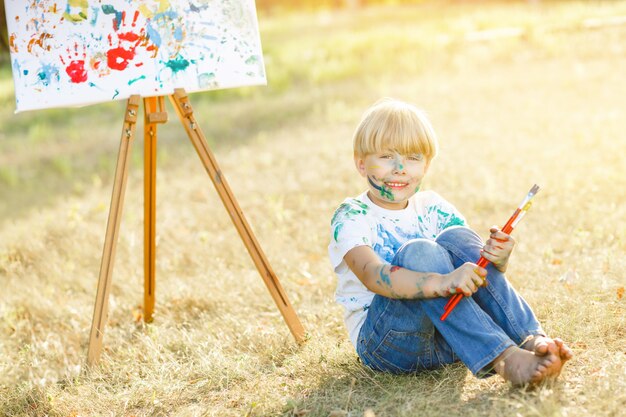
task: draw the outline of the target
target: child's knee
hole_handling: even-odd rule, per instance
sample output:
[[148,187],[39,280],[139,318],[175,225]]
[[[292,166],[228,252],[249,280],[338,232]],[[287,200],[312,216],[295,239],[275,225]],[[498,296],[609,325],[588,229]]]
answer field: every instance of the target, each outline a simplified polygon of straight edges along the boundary
[[415,271],[422,272],[429,272],[446,273],[452,271],[452,265],[449,255],[446,250],[435,242],[427,239],[415,239],[407,242],[402,246],[394,257],[393,264]]
[[480,257],[480,251],[484,245],[482,240],[478,234],[470,228],[463,226],[453,226],[442,231],[435,241],[440,245],[446,248],[453,247],[464,254],[467,259],[474,261]]

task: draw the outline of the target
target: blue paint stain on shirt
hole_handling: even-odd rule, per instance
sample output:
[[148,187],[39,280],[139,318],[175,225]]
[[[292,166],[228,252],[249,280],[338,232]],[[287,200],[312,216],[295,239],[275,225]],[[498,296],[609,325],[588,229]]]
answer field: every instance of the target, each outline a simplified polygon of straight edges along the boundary
[[407,233],[397,226],[394,230],[393,233],[385,229],[380,222],[377,226],[377,233],[382,243],[376,243],[373,248],[376,253],[384,260],[388,263],[391,263],[395,255],[404,243],[409,240],[423,237],[420,233],[416,232],[412,233]]

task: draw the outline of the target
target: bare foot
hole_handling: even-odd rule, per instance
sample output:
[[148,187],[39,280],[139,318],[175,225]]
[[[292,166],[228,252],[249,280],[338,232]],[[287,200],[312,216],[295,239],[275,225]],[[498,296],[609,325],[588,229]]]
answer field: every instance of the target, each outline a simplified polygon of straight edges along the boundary
[[539,335],[534,335],[525,343],[521,347],[526,350],[533,352],[538,356],[544,356],[551,351],[553,352],[559,349],[558,348],[554,340],[545,336]]
[[532,352],[539,356],[544,356],[550,352],[557,354],[563,363],[569,360],[573,357],[573,353],[569,347],[559,338],[552,339],[548,337],[540,335],[535,335],[521,347]]
[[559,349],[559,354],[561,358],[562,361],[565,362],[569,360],[573,357],[573,353],[571,349],[564,343],[562,339],[558,338],[555,338],[554,340],[556,344]]
[[511,382],[514,385],[521,385],[529,383],[534,384],[542,381],[547,378],[558,376],[562,367],[562,363],[558,355],[549,352],[542,356],[537,355],[533,352],[516,347],[508,347],[494,362],[494,370],[506,380]]

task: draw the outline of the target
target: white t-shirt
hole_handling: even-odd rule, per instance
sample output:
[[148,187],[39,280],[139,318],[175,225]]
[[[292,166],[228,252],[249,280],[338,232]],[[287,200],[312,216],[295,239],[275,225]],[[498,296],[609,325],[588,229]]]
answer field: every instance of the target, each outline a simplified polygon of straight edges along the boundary
[[411,197],[406,208],[401,210],[391,210],[383,208],[373,203],[365,192],[356,198],[348,198],[337,208],[331,222],[331,241],[329,245],[329,257],[338,279],[335,300],[345,308],[344,320],[352,343],[356,347],[359,331],[366,318],[368,309],[375,294],[366,288],[346,264],[343,258],[348,251],[357,246],[370,246],[384,263],[390,263],[401,246],[410,239],[423,238],[433,240],[447,227],[466,224],[465,220],[455,207],[433,191],[421,191]]

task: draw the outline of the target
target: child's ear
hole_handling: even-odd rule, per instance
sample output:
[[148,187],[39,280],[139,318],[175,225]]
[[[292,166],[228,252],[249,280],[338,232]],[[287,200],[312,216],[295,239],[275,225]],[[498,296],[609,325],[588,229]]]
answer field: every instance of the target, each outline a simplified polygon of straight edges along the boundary
[[366,177],[365,160],[361,157],[355,156],[354,159],[357,170],[360,174],[361,176]]

